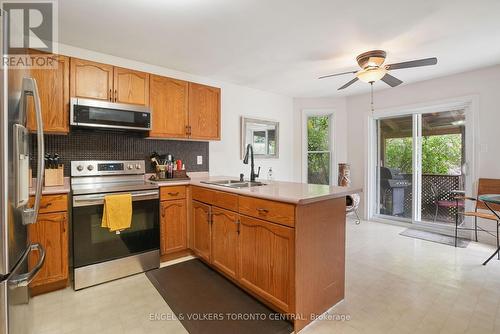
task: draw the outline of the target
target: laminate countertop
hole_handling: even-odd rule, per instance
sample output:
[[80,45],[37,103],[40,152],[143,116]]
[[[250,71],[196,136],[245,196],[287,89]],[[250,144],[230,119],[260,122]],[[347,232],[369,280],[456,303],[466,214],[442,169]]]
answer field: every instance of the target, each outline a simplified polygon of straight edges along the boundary
[[[193,173],[190,180],[176,180],[155,182],[159,187],[166,186],[191,185],[248,196],[296,204],[305,204],[324,200],[334,198],[344,197],[353,194],[362,192],[362,188],[352,187],[345,187],[321,185],[309,184],[294,182],[259,180],[266,185],[241,188],[233,188],[205,183],[220,180],[239,180],[235,177],[213,176],[208,176],[204,173]],[[69,177],[64,177],[64,186],[43,187],[42,191],[42,195],[61,194],[70,193],[71,190]],[[30,187],[30,196],[35,194],[34,189]],[[32,185],[36,184],[35,178]]]
[[[70,185],[70,181],[69,177],[64,177],[64,185],[60,186],[42,187],[42,195],[65,194],[70,193],[71,189]],[[34,187],[29,189],[29,193],[30,197],[35,195],[35,191]],[[32,185],[35,186],[36,184],[36,178],[33,178]]]
[[235,177],[213,176],[191,176],[191,180],[175,181],[157,182],[158,186],[191,185],[207,188],[215,190],[229,192],[241,195],[296,204],[304,204],[321,201],[328,199],[343,197],[362,192],[362,188],[354,187],[345,187],[322,185],[309,184],[293,182],[259,180],[266,185],[241,188],[232,188],[218,185],[208,184],[207,182],[222,180],[239,180]]

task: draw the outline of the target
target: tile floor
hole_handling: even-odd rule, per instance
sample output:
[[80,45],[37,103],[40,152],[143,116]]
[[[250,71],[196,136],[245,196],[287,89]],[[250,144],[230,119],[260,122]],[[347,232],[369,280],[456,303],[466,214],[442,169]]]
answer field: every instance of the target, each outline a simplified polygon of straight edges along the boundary
[[[444,333],[500,333],[500,260],[492,260],[486,268],[480,264],[492,252],[493,247],[472,243],[466,250],[406,237],[398,235],[405,228],[364,221],[360,226],[348,221],[347,249],[346,298],[329,312],[333,314],[349,316],[349,321],[319,320],[307,327],[302,333]],[[75,333],[153,333],[186,333],[180,322],[173,320],[150,321],[150,314],[174,315],[143,273],[141,274],[77,292],[68,289],[33,298],[34,318],[36,333],[42,334]]]

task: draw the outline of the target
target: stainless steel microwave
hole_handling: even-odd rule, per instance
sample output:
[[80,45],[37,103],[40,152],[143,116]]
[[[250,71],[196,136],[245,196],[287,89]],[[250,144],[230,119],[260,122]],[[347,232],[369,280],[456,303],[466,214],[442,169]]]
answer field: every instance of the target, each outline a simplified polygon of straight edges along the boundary
[[142,131],[147,131],[151,130],[151,112],[149,108],[142,106],[89,99],[75,98],[71,98],[70,103],[70,125],[77,127],[103,128]]

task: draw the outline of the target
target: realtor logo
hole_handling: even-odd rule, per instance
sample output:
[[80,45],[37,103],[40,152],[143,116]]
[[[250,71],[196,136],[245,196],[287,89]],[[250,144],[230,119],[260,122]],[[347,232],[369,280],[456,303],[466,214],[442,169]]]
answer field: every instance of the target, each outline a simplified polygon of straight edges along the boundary
[[28,67],[33,68],[53,67],[53,64],[47,64],[48,54],[55,53],[54,46],[54,37],[56,33],[57,16],[56,15],[56,4],[52,1],[35,1],[30,2],[18,1],[6,1],[2,2],[2,8],[7,14],[7,23],[2,27],[7,29],[6,39],[7,37],[8,56],[4,56],[3,65],[7,65],[12,68]]

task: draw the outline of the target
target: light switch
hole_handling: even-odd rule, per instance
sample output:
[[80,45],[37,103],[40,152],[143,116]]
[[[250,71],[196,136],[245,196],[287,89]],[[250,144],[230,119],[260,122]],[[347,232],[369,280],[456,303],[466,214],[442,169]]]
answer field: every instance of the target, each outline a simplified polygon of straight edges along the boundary
[[203,163],[203,156],[197,156],[197,163],[198,165],[202,165]]

